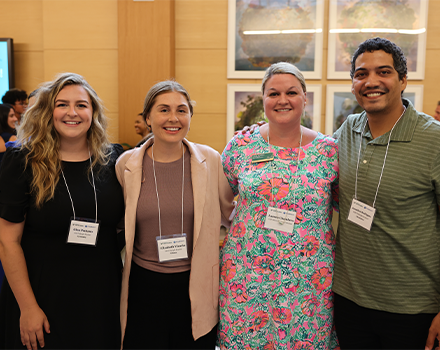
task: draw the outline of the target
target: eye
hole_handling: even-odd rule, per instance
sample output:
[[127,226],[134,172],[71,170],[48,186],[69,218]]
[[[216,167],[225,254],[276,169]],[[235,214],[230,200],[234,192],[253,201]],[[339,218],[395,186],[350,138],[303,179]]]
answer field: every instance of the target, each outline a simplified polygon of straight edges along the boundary
[[271,97],[279,96],[278,95],[278,93],[276,92],[272,92],[268,95]]
[[380,71],[380,74],[385,75],[391,74],[392,73],[388,70],[382,70],[384,71]]
[[291,96],[297,95],[297,92],[295,91],[289,91],[287,94]]
[[86,108],[89,106],[85,104],[80,103],[82,104],[78,104],[78,107],[82,108]]
[[185,109],[181,109],[177,112],[184,114],[188,113],[187,112],[187,110]]
[[63,107],[67,106],[67,104],[63,102],[59,102],[61,103],[58,103],[57,102],[56,107]]

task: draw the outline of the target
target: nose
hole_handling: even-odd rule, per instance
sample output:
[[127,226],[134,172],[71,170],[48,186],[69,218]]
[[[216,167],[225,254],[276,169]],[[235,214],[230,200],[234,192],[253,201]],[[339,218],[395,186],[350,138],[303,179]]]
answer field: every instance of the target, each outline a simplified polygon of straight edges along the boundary
[[180,121],[179,120],[176,113],[175,112],[171,112],[169,116],[169,121],[174,122]]
[[278,103],[280,104],[284,104],[288,103],[288,100],[286,94],[282,93],[279,96]]
[[70,106],[69,107],[67,113],[68,116],[76,116],[77,114],[76,110],[74,105]]
[[365,82],[365,86],[371,87],[375,87],[379,85],[379,82],[377,74],[373,73],[369,73],[367,77]]

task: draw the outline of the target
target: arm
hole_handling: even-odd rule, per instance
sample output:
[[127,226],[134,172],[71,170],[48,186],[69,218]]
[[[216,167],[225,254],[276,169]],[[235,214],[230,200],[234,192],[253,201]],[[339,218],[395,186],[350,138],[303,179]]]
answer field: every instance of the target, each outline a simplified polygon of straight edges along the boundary
[[30,284],[25,258],[20,244],[24,226],[24,221],[20,223],[13,223],[0,218],[0,256],[7,279],[12,290],[19,305],[21,314],[20,319],[20,331],[22,343],[29,349],[37,349],[37,339],[41,347],[44,347],[44,338],[43,327],[46,332],[50,334],[50,327],[46,316],[38,305]]
[[3,139],[3,138],[0,137],[0,153],[6,152],[6,148],[5,143]]
[[218,163],[219,161],[218,167],[219,177],[218,181],[219,191],[219,197],[220,207],[222,215],[222,223],[225,227],[229,227],[231,222],[231,214],[235,207],[234,202],[233,204],[234,197],[230,186],[223,171],[223,167],[219,156]]

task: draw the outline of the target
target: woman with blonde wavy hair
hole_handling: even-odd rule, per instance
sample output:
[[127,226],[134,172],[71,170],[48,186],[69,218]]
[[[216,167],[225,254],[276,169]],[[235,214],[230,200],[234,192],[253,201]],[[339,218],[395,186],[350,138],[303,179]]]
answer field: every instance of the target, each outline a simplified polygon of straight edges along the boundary
[[18,147],[8,149],[4,157],[0,173],[0,257],[4,267],[6,278],[0,296],[0,348],[22,348],[35,349],[42,347],[51,349],[120,348],[119,299],[122,266],[117,241],[116,226],[124,211],[123,195],[115,175],[114,167],[116,159],[122,152],[122,147],[110,144],[106,134],[107,122],[100,99],[83,77],[73,73],[62,73],[53,81],[43,84],[38,91],[37,101],[25,114],[18,132]]

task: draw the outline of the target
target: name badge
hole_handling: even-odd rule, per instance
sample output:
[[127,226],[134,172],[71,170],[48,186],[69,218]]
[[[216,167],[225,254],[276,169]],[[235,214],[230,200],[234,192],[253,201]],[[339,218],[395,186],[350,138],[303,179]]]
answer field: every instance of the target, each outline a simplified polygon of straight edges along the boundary
[[269,207],[266,217],[264,227],[268,229],[278,230],[282,232],[291,233],[293,232],[294,225],[296,217],[296,211],[290,211],[273,207]]
[[258,154],[251,156],[252,164],[257,163],[271,161],[274,159],[274,155],[272,152],[268,152],[266,153]]
[[75,219],[71,218],[71,222],[68,236],[67,243],[71,243],[87,245],[96,246],[97,238],[99,230],[99,223],[96,223],[95,220],[80,218]]
[[187,245],[187,239],[186,234],[176,234],[176,235],[156,237],[158,249],[159,262],[165,262],[169,261],[186,259],[188,258]]
[[348,221],[350,221],[356,224],[369,231],[370,231],[376,210],[375,208],[358,200],[353,199],[350,209],[348,217]]

